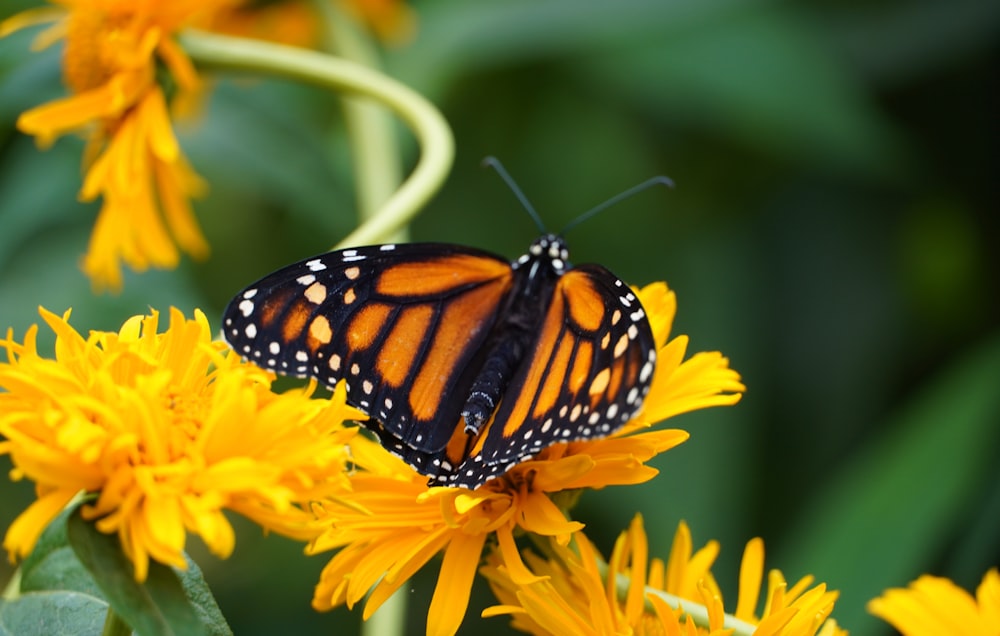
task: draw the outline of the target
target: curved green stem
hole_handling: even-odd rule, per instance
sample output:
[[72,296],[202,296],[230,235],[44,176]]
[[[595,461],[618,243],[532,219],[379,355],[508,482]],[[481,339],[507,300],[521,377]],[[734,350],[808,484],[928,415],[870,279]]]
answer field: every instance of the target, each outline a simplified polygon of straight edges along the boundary
[[340,245],[353,245],[382,242],[408,223],[439,189],[450,170],[454,155],[454,140],[449,126],[439,111],[422,96],[399,82],[359,64],[317,52],[287,46],[187,30],[180,37],[181,46],[198,65],[211,68],[265,73],[287,77],[329,88],[371,98],[393,110],[412,130],[422,151],[418,163],[407,179],[380,208],[378,213],[353,231]]
[[[344,115],[352,160],[359,217],[362,222],[378,216],[381,207],[393,194],[402,180],[399,144],[390,112],[379,103],[369,99],[347,97],[343,101]],[[323,49],[335,53],[339,58],[353,61],[371,69],[378,69],[380,62],[377,47],[353,19],[328,0],[317,0],[315,4],[324,22],[326,43]],[[395,242],[407,239],[405,228],[383,239]]]

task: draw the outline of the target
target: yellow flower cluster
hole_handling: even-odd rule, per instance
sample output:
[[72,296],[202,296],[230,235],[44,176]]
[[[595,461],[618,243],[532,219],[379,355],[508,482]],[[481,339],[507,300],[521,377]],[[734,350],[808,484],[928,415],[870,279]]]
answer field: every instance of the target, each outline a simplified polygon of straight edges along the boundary
[[345,405],[343,391],[328,400],[311,399],[311,389],[272,393],[270,374],[242,361],[221,343],[212,341],[208,322],[199,311],[191,321],[172,309],[168,329],[160,334],[158,313],[130,318],[118,332],[93,332],[85,339],[70,326],[67,319],[42,310],[42,317],[56,335],[55,359],[40,356],[36,348],[37,326],[30,329],[21,345],[7,336],[8,363],[0,363],[0,452],[10,455],[14,465],[13,477],[33,480],[38,498],[9,528],[3,544],[12,556],[27,556],[47,523],[81,491],[95,497],[82,510],[105,533],[116,533],[134,564],[136,579],[144,580],[150,559],[184,568],[183,550],[187,531],[199,535],[214,553],[225,557],[233,550],[234,532],[222,511],[239,512],[267,529],[304,540],[319,532],[308,502],[342,495],[349,486],[344,471],[348,458],[347,444],[356,432],[341,423],[360,414]]
[[525,556],[531,570],[520,573],[511,570],[495,551],[489,555],[482,571],[501,604],[484,611],[483,617],[511,615],[513,627],[524,632],[541,635],[579,634],[583,635],[622,634],[725,636],[735,629],[760,636],[847,636],[829,616],[838,595],[821,584],[811,588],[812,577],[804,578],[789,588],[779,570],[770,571],[764,607],[760,615],[755,614],[763,579],[763,542],[757,538],[747,543],[742,562],[738,600],[734,614],[725,614],[721,592],[710,570],[720,549],[714,541],[693,553],[690,531],[683,521],[678,528],[669,560],[648,559],[648,542],[640,516],[635,517],[629,529],[619,536],[609,560],[604,561],[582,531],[573,535],[572,548],[553,542],[547,546],[552,557],[545,559],[530,553]]

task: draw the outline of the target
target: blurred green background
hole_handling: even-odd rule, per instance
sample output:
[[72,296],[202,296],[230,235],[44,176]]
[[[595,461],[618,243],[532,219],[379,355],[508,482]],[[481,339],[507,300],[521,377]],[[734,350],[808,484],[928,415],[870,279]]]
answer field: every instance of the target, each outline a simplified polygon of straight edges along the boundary
[[[677,521],[687,519],[698,545],[717,537],[724,547],[715,572],[734,603],[737,564],[747,539],[763,536],[770,566],[782,569],[791,581],[809,573],[842,592],[834,616],[855,635],[890,632],[864,612],[864,603],[888,586],[902,586],[924,571],[951,577],[968,590],[1000,559],[1000,269],[998,216],[1000,3],[977,0],[772,1],[682,0],[547,0],[491,1],[428,0],[414,4],[420,22],[412,42],[384,50],[385,69],[438,104],[456,131],[456,166],[444,189],[412,226],[412,239],[465,243],[516,257],[538,232],[496,175],[479,167],[484,155],[498,155],[552,228],[559,228],[582,211],[656,173],[674,178],[676,190],[649,190],[576,228],[569,234],[574,262],[599,261],[633,284],[665,279],[679,296],[676,332],[691,335],[691,350],[722,350],[743,375],[749,391],[739,406],[686,415],[668,423],[691,431],[692,440],[659,458],[660,477],[643,486],[586,493],[576,513],[604,553],[636,512],[644,513],[653,553],[666,558]],[[210,260],[167,272],[128,274],[123,294],[94,296],[78,267],[97,208],[79,202],[81,140],[67,137],[44,153],[12,127],[19,112],[62,94],[58,49],[29,53],[30,32],[0,40],[0,326],[21,339],[42,305],[58,313],[71,306],[76,329],[117,329],[125,317],[156,307],[204,308],[217,327],[221,309],[234,291],[282,264],[325,250],[350,231],[355,219],[350,158],[337,97],[287,83],[218,78],[201,119],[179,125],[182,144],[212,192],[196,206],[213,251]],[[237,634],[354,632],[360,612],[316,615],[308,604],[323,558],[302,558],[300,546],[241,523],[235,555],[225,562],[205,554],[196,539],[191,545]],[[433,566],[412,581],[411,632],[419,635],[437,571]],[[461,633],[507,633],[506,620],[475,618],[492,598],[479,586]],[[31,498],[30,484],[2,482],[0,520],[5,528]],[[32,4],[5,1],[0,18]],[[417,151],[400,128],[409,168]]]

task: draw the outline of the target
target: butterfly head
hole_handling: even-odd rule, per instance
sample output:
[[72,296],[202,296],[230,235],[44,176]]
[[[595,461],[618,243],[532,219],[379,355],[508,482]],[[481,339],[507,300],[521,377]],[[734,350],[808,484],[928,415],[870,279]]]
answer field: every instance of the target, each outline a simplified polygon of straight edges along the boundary
[[556,274],[561,274],[570,267],[568,260],[568,250],[565,240],[557,235],[549,233],[541,236],[530,245],[528,252],[520,257],[513,263],[513,267],[517,269],[529,263],[548,263]]

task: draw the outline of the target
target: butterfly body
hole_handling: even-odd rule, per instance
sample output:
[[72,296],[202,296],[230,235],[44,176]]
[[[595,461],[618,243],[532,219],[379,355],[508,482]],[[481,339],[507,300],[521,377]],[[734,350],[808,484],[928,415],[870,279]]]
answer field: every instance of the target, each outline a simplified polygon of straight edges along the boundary
[[225,311],[223,334],[235,351],[259,365],[284,374],[313,377],[329,387],[344,379],[349,403],[371,416],[364,424],[377,435],[382,445],[440,485],[475,488],[554,443],[606,436],[619,428],[639,410],[650,383],[656,355],[650,326],[638,299],[623,282],[599,265],[569,266],[564,240],[551,234],[535,240],[526,254],[511,262],[483,250],[437,243],[386,245],[335,251],[288,266],[262,279],[236,296]]

